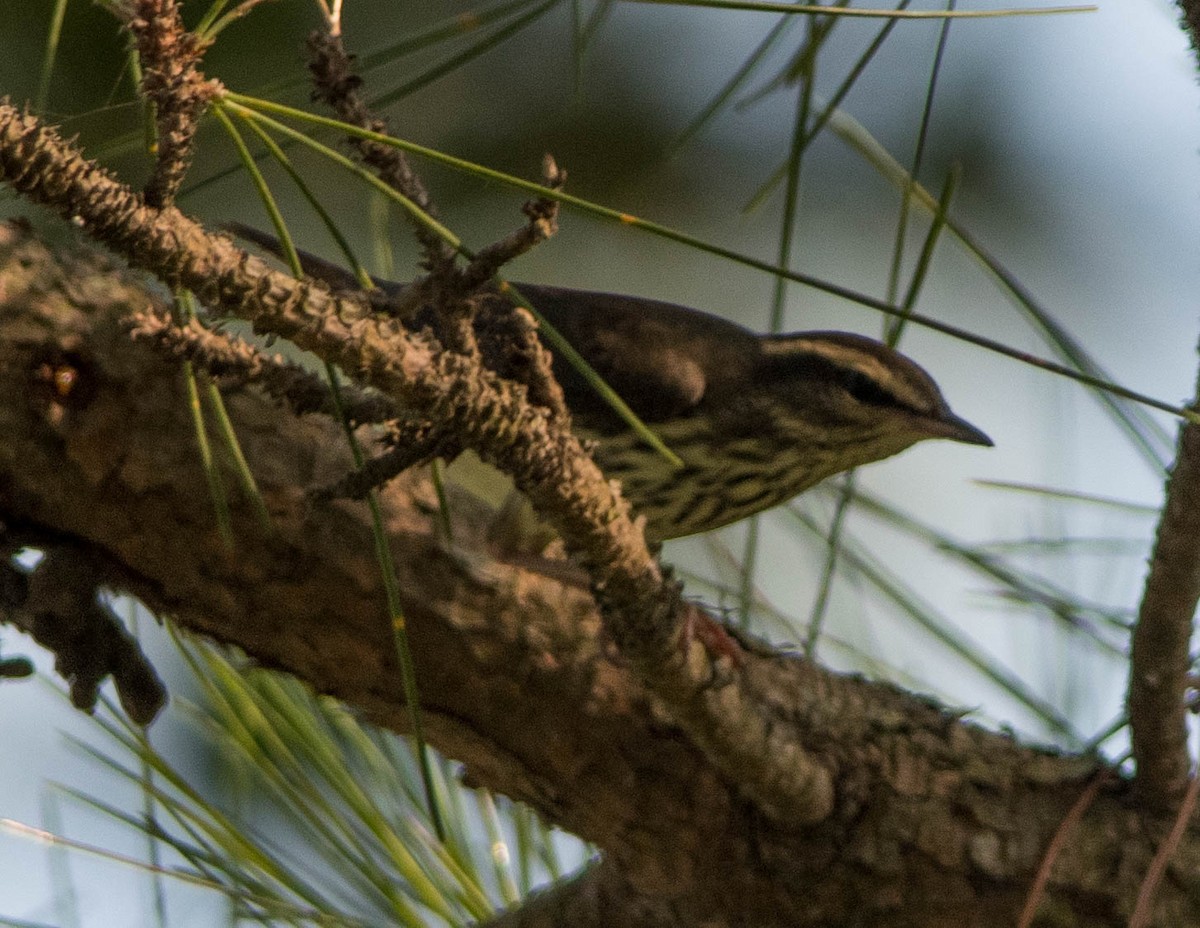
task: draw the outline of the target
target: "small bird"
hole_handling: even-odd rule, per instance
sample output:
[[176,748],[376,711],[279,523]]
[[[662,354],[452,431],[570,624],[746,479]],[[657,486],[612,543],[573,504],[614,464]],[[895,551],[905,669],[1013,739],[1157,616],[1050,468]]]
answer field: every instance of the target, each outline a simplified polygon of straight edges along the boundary
[[988,435],[952,412],[932,378],[916,363],[880,342],[851,333],[822,331],[763,336],[719,317],[668,303],[636,297],[518,284],[517,288],[685,463],[678,469],[642,441],[568,363],[556,356],[553,371],[562,387],[577,433],[597,441],[594,458],[608,477],[620,480],[625,496],[645,519],[647,538],[665,540],[712,530],[785,502],[829,476],[891,456],[924,439],[941,438],[991,447]]
[[[710,531],[787,501],[827,477],[895,454],[924,439],[941,438],[987,447],[994,444],[986,434],[952,412],[932,378],[916,363],[878,341],[834,330],[763,336],[718,316],[651,299],[530,284],[514,285],[684,463],[677,468],[639,438],[568,362],[556,355],[552,364],[578,434],[595,442],[594,459],[609,478],[620,480],[625,497],[646,520],[647,539],[659,541]],[[349,272],[313,256],[301,255],[308,273],[344,290],[358,286]],[[238,234],[278,254],[278,240],[238,224],[229,227]],[[405,285],[375,281],[389,295],[402,293]],[[483,298],[506,300],[493,292]]]

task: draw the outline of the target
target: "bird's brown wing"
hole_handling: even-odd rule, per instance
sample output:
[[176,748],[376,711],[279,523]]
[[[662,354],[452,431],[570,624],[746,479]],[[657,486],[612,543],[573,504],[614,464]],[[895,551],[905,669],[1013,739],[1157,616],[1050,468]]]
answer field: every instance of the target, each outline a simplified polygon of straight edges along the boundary
[[[722,379],[754,353],[746,349],[755,335],[734,323],[681,306],[638,297],[521,283],[515,285],[645,423],[660,423],[691,411],[711,393],[714,382]],[[566,359],[555,353],[554,370],[570,409],[583,425],[603,432],[623,428],[620,418]],[[342,291],[360,288],[352,272],[310,253],[298,251],[304,272]],[[228,222],[223,228],[275,255],[282,256],[281,242],[274,236],[237,222]],[[393,297],[401,293],[406,285],[378,279],[374,283]]]
[[[526,284],[516,284],[552,327],[558,330],[644,422],[659,423],[691,411],[705,399],[724,360],[708,350],[713,345],[726,349],[755,336],[739,326],[683,307],[635,297]],[[565,359],[555,355],[554,371],[573,413],[584,425],[601,430],[620,428],[620,421],[600,396]]]

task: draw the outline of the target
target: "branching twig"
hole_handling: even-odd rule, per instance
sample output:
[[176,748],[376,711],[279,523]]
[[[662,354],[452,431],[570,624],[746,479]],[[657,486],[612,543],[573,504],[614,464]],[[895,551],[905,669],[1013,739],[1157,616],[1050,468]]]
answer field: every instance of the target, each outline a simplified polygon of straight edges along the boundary
[[[310,71],[313,76],[316,97],[330,106],[342,121],[375,132],[386,132],[386,123],[371,113],[358,91],[362,81],[353,71],[353,58],[346,52],[340,33],[314,31],[309,37]],[[374,169],[384,181],[431,216],[437,215],[431,200],[421,180],[411,169],[404,153],[395,148],[352,137],[352,143],[365,163]],[[434,270],[452,266],[456,253],[450,245],[424,226],[414,223],[414,233],[425,252],[427,269]]]
[[[271,396],[285,403],[298,415],[310,413],[335,414],[327,382],[308,369],[287,361],[279,354],[269,355],[249,343],[220,331],[207,328],[194,318],[180,325],[149,307],[131,314],[127,321],[132,337],[153,343],[167,357],[192,361],[225,386],[237,386],[250,383],[258,384]],[[381,423],[397,418],[398,410],[390,399],[376,392],[365,391],[349,385],[343,388],[343,402],[347,416],[353,424]]]
[[142,92],[154,106],[157,132],[157,155],[153,173],[144,190],[146,200],[150,205],[165,206],[172,203],[192,160],[194,136],[200,114],[221,89],[219,82],[204,77],[196,67],[207,46],[199,37],[184,28],[176,0],[130,0],[115,8],[125,16],[126,25],[135,40],[142,68]]
[[[543,197],[525,203],[526,225],[500,241],[479,251],[461,272],[454,267],[455,248],[421,223],[413,223],[414,231],[425,252],[428,277],[414,282],[391,306],[398,316],[406,319],[421,303],[430,303],[438,309],[438,337],[448,349],[476,358],[475,316],[479,304],[468,298],[494,279],[500,267],[556,233],[559,202]],[[310,61],[317,97],[327,103],[343,121],[374,132],[384,132],[385,122],[370,111],[358,91],[362,80],[353,73],[353,59],[345,50],[338,21],[333,18],[326,33],[314,32],[309,39]],[[381,179],[433,218],[437,214],[427,190],[401,150],[357,137],[350,139],[365,163],[375,169]],[[551,359],[534,336],[517,346],[532,357],[526,382],[556,415],[566,416],[565,405],[549,371]],[[566,175],[548,154],[542,166],[547,187],[558,191],[565,183]]]
[[437,458],[452,459],[460,452],[457,443],[442,430],[426,422],[395,423],[396,434],[388,439],[395,446],[381,455],[366,461],[362,468],[351,473],[333,486],[317,491],[313,496],[319,500],[338,498],[362,499],[373,489],[378,488],[408,469],[426,464]]
[[[528,220],[527,224],[499,241],[478,251],[461,275],[462,285],[466,292],[472,292],[492,281],[501,267],[550,238],[556,233],[560,204],[555,200],[542,197],[527,201],[522,208]],[[548,154],[543,157],[543,173],[546,187],[559,191],[565,184],[567,175],[557,164],[552,156]]]

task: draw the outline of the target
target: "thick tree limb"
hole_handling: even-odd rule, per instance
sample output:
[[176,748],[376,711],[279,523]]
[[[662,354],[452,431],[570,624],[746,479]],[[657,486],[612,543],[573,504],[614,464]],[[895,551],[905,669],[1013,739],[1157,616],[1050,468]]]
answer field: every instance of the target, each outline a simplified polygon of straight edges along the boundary
[[[485,516],[467,496],[452,500],[458,553],[441,548],[432,529],[433,491],[414,475],[394,482],[381,495],[401,581],[431,740],[466,765],[468,779],[529,803],[549,820],[597,844],[631,893],[660,901],[682,924],[1011,928],[1046,845],[1096,767],[1092,761],[1032,751],[887,686],[834,675],[810,663],[747,646],[739,671],[774,729],[803,741],[838,778],[832,814],[818,826],[762,818],[732,775],[694,745],[625,663],[609,655],[593,602],[583,589],[488,559],[481,541]],[[121,568],[121,584],[180,625],[241,646],[266,665],[288,670],[394,729],[406,720],[372,552],[367,507],[347,500],[315,506],[308,491],[345,471],[349,460],[335,423],[290,414],[251,388],[227,395],[230,412],[272,514],[275,533],[261,536],[247,506],[233,507],[240,547],[231,557],[214,527],[178,371],[149,346],[129,341],[119,316],[153,298],[93,256],[75,256],[62,266],[15,228],[5,226],[0,237],[0,469],[0,510],[94,549]],[[1168,827],[1144,816],[1117,777],[1102,791],[1057,859],[1045,905],[1082,925],[1123,926],[1154,848]],[[1190,834],[1181,845],[1157,900],[1157,926],[1200,924],[1200,841]],[[64,351],[81,360],[83,401],[67,409],[28,388],[44,357]]]
[[533,894],[520,905],[513,907],[480,927],[485,928],[606,928],[616,925],[636,925],[642,928],[689,928],[695,922],[681,921],[668,903],[633,892],[611,865],[597,861],[577,875]]

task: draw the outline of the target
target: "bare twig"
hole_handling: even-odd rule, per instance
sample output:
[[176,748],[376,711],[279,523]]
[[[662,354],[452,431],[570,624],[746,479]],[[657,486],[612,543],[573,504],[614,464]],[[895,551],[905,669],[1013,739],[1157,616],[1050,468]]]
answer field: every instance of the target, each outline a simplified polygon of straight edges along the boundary
[[[1133,638],[1128,701],[1133,753],[1137,767],[1137,786],[1144,800],[1163,810],[1176,806],[1187,791],[1190,760],[1187,743],[1185,690],[1188,684],[1189,646],[1192,625],[1200,595],[1200,428],[1189,422],[1181,426],[1176,463],[1167,485],[1166,501],[1158,528],[1156,544]],[[1200,50],[1200,1],[1178,0],[1195,49]]]
[[1185,690],[1188,684],[1190,635],[1200,593],[1200,427],[1189,422],[1181,426],[1177,459],[1167,485],[1166,498],[1132,643],[1128,704],[1137,787],[1144,800],[1157,809],[1173,809],[1186,791],[1190,762],[1187,741]]
[[427,422],[394,422],[395,434],[389,437],[389,442],[395,446],[381,455],[365,462],[362,468],[353,472],[334,485],[316,492],[313,496],[319,500],[338,498],[362,499],[373,489],[378,488],[408,469],[426,464],[436,458],[453,459],[460,451],[458,444],[442,430]]
[[1200,776],[1193,775],[1180,802],[1170,831],[1157,850],[1139,890],[1136,904],[1129,922],[1129,928],[1146,928],[1151,922],[1155,897],[1169,864],[1179,849],[1185,833],[1191,821],[1200,788]]
[[[317,413],[335,416],[327,382],[308,369],[287,361],[279,354],[269,355],[249,343],[220,331],[207,328],[194,318],[180,325],[149,307],[129,315],[127,322],[132,337],[153,343],[166,357],[191,360],[226,387],[253,383],[259,385],[270,395],[287,404],[296,414]],[[378,393],[347,385],[343,390],[343,405],[351,423],[360,424],[385,422],[397,418],[398,410],[390,399]]]
[[[480,250],[462,272],[455,268],[456,249],[421,223],[413,223],[415,235],[423,247],[429,276],[415,282],[389,305],[400,318],[407,318],[424,302],[437,307],[437,335],[445,347],[474,359],[479,356],[474,323],[479,303],[469,298],[494,279],[500,267],[555,234],[560,204],[552,198],[540,197],[525,204],[526,225],[500,241]],[[309,37],[310,65],[318,98],[324,100],[344,121],[377,133],[385,131],[387,124],[369,110],[358,91],[362,81],[353,71],[353,60],[344,47],[337,17],[333,17],[326,32],[315,32]],[[425,186],[400,149],[359,138],[351,140],[364,162],[376,170],[380,178],[432,217],[437,213]],[[517,347],[534,359],[527,367],[531,391],[544,398],[546,407],[565,417],[565,405],[550,373],[550,357],[533,335]],[[548,154],[542,163],[546,186],[558,191],[565,184],[566,175]]]
[[[480,250],[462,272],[461,279],[466,292],[473,292],[493,279],[501,267],[550,238],[557,232],[560,204],[556,200],[540,197],[524,203],[523,212],[528,220],[527,224],[499,241]],[[561,190],[566,182],[566,172],[559,168],[553,157],[548,154],[543,157],[543,173],[546,186],[553,190]]]
[[1045,900],[1047,887],[1055,862],[1061,854],[1069,837],[1103,785],[1111,779],[1112,771],[1103,767],[1092,779],[1063,819],[1046,850],[1017,923],[1017,928],[1032,928],[1041,903]]
[[176,0],[131,0],[115,8],[125,15],[126,24],[135,40],[143,72],[142,91],[154,106],[157,131],[157,156],[153,172],[144,190],[146,201],[151,205],[164,206],[172,203],[192,160],[194,137],[200,115],[222,88],[219,82],[203,77],[197,66],[208,44],[185,29]]
[[[375,132],[386,132],[386,123],[372,114],[358,91],[363,81],[353,70],[353,58],[346,51],[339,31],[315,31],[309,36],[310,71],[313,76],[316,96],[332,108],[342,121]],[[421,180],[412,170],[404,153],[395,148],[353,137],[352,143],[365,163],[374,169],[382,180],[415,204],[428,215],[435,216],[436,210]],[[455,250],[425,226],[413,223],[414,233],[424,250],[427,269],[434,270],[453,266]]]

